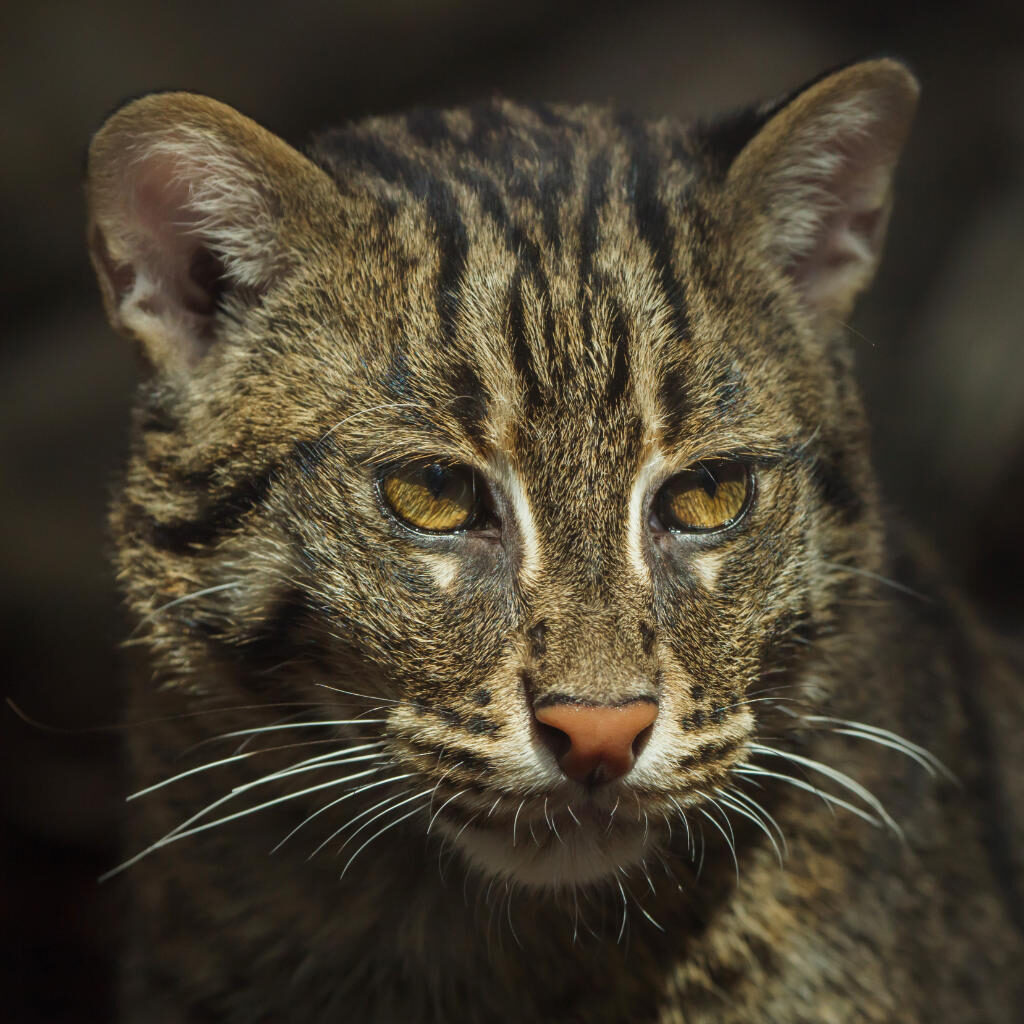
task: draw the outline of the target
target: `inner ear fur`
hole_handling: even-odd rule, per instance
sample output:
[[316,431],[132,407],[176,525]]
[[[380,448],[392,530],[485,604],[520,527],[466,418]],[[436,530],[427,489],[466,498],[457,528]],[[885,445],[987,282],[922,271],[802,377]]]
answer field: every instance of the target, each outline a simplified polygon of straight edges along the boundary
[[846,318],[857,294],[870,282],[879,261],[891,206],[893,172],[912,120],[919,92],[917,81],[902,63],[884,59],[852,65],[814,82],[774,114],[740,152],[727,173],[726,184],[737,218],[737,233],[743,245],[751,245],[792,278],[812,314],[833,320]]
[[285,142],[230,107],[200,95],[165,92],[138,99],[116,112],[95,135],[89,149],[87,179],[89,247],[109,318],[117,329],[139,340],[146,359],[157,371],[188,371],[197,364],[217,337],[218,315],[229,305],[254,301],[291,269],[301,248],[307,248],[336,192],[328,176]]

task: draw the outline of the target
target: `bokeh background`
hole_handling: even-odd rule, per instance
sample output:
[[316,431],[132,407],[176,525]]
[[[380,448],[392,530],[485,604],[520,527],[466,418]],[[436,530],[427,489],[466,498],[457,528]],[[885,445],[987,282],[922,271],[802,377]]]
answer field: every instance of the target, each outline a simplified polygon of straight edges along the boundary
[[1024,604],[1024,8],[1019,1],[830,4],[815,0],[632,3],[450,0],[235,0],[203,4],[41,2],[6,6],[0,18],[0,286],[4,298],[0,318],[0,690],[45,729],[0,706],[0,1016],[9,1021],[110,1020],[112,950],[119,917],[117,883],[98,887],[95,877],[116,862],[116,830],[125,810],[117,733],[92,729],[117,721],[121,669],[117,643],[126,634],[106,557],[104,508],[123,450],[134,371],[127,346],[107,329],[85,253],[81,180],[83,154],[90,132],[124,99],[156,88],[188,88],[224,99],[295,143],[340,120],[422,104],[447,105],[491,94],[568,101],[607,101],[641,112],[687,116],[727,109],[786,90],[830,66],[879,52],[907,57],[925,85],[921,112],[899,180],[898,200],[882,275],[854,318],[852,335],[875,428],[875,454],[888,494],[931,538],[953,575],[1005,635],[1019,634]]

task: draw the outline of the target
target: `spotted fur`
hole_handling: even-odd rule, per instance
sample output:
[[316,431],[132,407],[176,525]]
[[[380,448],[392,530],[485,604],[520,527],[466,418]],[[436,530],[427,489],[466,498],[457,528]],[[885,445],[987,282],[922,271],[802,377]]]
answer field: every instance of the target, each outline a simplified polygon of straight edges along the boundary
[[[835,72],[785,100],[713,123],[642,122],[608,110],[496,102],[367,121],[321,135],[306,158],[222,104],[184,93],[149,96],[117,112],[92,142],[89,183],[91,251],[112,322],[138,341],[143,363],[131,458],[112,513],[119,573],[145,662],[131,699],[132,743],[136,778],[145,786],[127,873],[138,911],[125,992],[130,1020],[584,1021],[1009,1021],[1019,1000],[1022,910],[1010,837],[996,825],[1000,766],[982,741],[987,714],[1012,692],[956,613],[888,582],[899,546],[883,523],[843,319],[875,268],[889,207],[889,181],[917,93],[903,66],[881,60]],[[659,714],[625,778],[589,788],[564,776],[532,713],[550,704],[619,705],[656,701]],[[391,467],[424,457],[472,466],[489,487],[500,529],[427,535],[389,515],[377,483]],[[743,460],[755,481],[747,514],[717,534],[683,536],[651,528],[652,496],[674,472],[718,457]],[[993,783],[971,799],[955,788],[945,769]],[[175,759],[198,743],[207,756],[185,764]]]

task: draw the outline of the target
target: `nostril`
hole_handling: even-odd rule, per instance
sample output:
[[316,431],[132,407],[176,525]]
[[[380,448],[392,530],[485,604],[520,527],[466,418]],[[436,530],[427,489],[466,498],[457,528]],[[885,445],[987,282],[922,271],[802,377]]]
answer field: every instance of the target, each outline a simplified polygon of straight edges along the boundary
[[534,722],[539,739],[551,752],[559,763],[569,753],[572,743],[570,736],[563,730],[543,722],[535,718]]
[[653,732],[654,724],[652,723],[639,732],[633,741],[632,746],[632,751],[634,758],[638,758],[646,746]]

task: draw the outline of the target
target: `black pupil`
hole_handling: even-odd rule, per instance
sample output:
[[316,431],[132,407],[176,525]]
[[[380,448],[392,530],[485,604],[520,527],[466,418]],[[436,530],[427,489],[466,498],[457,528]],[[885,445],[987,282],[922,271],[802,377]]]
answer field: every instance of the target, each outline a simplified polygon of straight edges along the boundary
[[715,498],[718,488],[718,481],[711,471],[706,466],[700,466],[702,474],[701,481],[702,488],[711,499]]
[[445,490],[450,480],[451,472],[447,467],[434,463],[426,467],[423,472],[424,485],[434,499],[439,499]]

